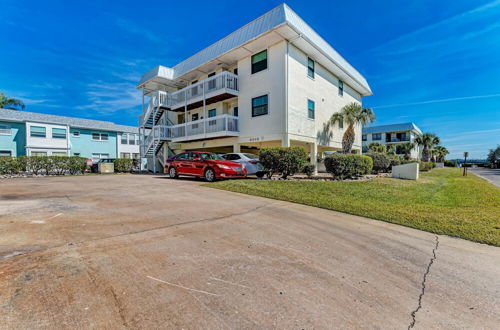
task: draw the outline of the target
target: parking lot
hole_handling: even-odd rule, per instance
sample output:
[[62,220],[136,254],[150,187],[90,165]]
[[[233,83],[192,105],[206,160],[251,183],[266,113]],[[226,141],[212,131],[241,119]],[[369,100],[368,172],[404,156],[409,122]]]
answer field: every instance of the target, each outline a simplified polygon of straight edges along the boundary
[[222,191],[200,186],[201,180],[191,179],[172,180],[164,176],[144,175],[96,175],[90,176],[11,179],[0,180],[0,328],[133,328],[218,329],[283,328],[298,329],[353,328],[405,329],[414,322],[415,328],[496,328],[500,322],[500,257],[499,248],[432,234],[373,220],[311,207]]

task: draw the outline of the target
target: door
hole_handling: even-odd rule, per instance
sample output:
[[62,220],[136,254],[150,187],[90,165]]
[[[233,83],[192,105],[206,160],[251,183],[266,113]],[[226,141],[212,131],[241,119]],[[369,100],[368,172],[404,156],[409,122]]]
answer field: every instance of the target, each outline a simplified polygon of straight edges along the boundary
[[188,174],[191,172],[190,171],[188,167],[192,166],[188,159],[189,153],[182,153],[177,156],[175,161],[178,174]]
[[198,176],[202,176],[203,174],[204,169],[205,165],[205,162],[203,158],[201,158],[201,155],[197,153],[191,153],[193,154],[192,167],[192,174]]
[[185,122],[185,115],[183,114],[178,114],[178,124],[184,124]]

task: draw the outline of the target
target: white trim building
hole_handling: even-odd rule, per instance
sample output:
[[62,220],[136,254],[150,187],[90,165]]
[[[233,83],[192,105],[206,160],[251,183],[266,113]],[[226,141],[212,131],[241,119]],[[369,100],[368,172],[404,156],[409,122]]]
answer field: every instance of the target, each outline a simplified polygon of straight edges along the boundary
[[[303,146],[310,153],[312,162],[316,164],[317,154],[326,151],[340,150],[343,132],[347,127],[340,126],[325,128],[328,119],[345,105],[352,102],[361,103],[362,97],[371,95],[370,87],[361,74],[357,71],[291,9],[287,5],[282,4],[210,46],[171,68],[159,66],[143,75],[138,85],[143,93],[143,112],[138,120],[143,142],[141,150],[142,155],[149,158],[149,168],[155,171],[161,169],[167,156],[185,150],[203,150],[219,152],[256,151],[263,146]],[[356,127],[355,151],[361,152],[361,127]]]
[[421,153],[421,149],[415,142],[416,137],[422,135],[422,131],[413,123],[401,123],[399,124],[395,124],[375,126],[363,127],[362,132],[362,138],[363,152],[366,152],[370,143],[375,142],[385,145],[392,145],[395,147],[395,151],[397,155],[403,156],[403,153],[399,149],[398,145],[402,143],[409,142],[414,143],[415,147],[409,156],[414,159],[419,159]]

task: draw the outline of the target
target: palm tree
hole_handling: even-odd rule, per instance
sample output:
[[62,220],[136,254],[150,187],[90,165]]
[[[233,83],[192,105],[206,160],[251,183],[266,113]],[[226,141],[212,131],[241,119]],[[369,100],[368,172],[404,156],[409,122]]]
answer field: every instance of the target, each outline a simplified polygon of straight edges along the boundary
[[370,152],[385,153],[386,153],[387,149],[386,146],[380,143],[376,142],[372,142],[368,145],[368,149]]
[[449,151],[443,146],[435,146],[432,151],[434,156],[435,156],[437,162],[443,162],[445,157],[445,156],[449,154]]
[[375,116],[373,111],[368,108],[363,108],[359,103],[352,103],[348,104],[341,109],[341,111],[332,115],[329,121],[329,125],[334,125],[338,122],[340,124],[347,123],[348,127],[343,135],[342,142],[342,148],[344,153],[349,153],[351,152],[355,137],[354,125],[358,124],[365,125],[369,124],[375,120]]
[[411,151],[415,148],[415,144],[411,142],[404,142],[406,143],[399,144],[400,152],[404,154],[404,158],[405,160],[409,160],[411,156]]
[[426,162],[430,160],[432,148],[440,143],[440,139],[435,134],[431,133],[425,133],[420,136],[415,137],[415,141],[419,146],[423,146],[422,155],[422,160]]
[[7,97],[4,93],[0,91],[0,108],[10,109],[15,110],[19,110],[19,108],[24,109],[25,107],[24,102],[21,100],[13,98]]

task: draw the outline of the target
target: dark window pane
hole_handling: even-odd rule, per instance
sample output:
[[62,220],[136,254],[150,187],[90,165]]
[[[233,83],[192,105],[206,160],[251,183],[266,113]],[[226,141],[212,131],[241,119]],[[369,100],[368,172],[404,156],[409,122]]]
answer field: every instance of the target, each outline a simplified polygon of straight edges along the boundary
[[315,63],[312,59],[308,58],[308,76],[311,76],[309,77],[314,78],[315,72]]
[[267,50],[265,50],[253,56],[252,55],[251,62],[252,67],[251,69],[251,73],[253,74],[263,70],[267,69]]

